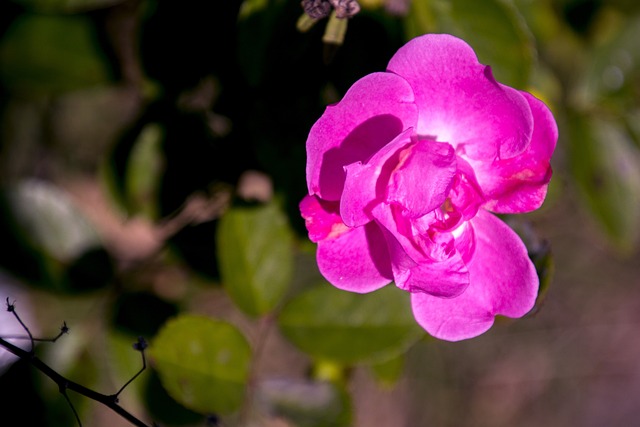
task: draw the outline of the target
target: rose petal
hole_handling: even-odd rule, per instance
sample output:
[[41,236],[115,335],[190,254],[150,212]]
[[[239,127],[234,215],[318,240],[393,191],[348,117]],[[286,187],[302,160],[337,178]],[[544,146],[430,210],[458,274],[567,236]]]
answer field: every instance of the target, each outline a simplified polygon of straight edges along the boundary
[[412,218],[420,217],[442,205],[451,187],[456,170],[456,157],[450,145],[431,141],[420,141],[410,145],[412,129],[410,128],[380,150],[365,165],[359,162],[346,166],[346,178],[340,205],[340,212],[344,222],[350,227],[362,225],[372,220],[371,209],[381,202],[391,202],[403,207],[405,216]]
[[469,287],[469,272],[461,257],[457,252],[453,252],[450,257],[438,262],[434,262],[427,258],[423,258],[421,263],[410,262],[411,260],[399,244],[393,245],[388,241],[392,262],[392,269],[396,286],[411,293],[422,293],[441,298],[450,298],[459,296]]
[[424,293],[434,297],[447,298],[457,297],[463,293],[469,285],[469,272],[461,257],[458,253],[454,253],[450,258],[440,262],[425,262],[405,271],[401,278],[394,272],[396,278],[395,282],[398,287],[412,293]]
[[457,164],[458,168],[449,197],[450,205],[450,209],[459,213],[464,220],[468,220],[474,217],[479,209],[486,201],[482,191],[476,179],[474,171],[470,165],[462,158],[458,158]]
[[[426,256],[424,251],[420,244],[420,240],[419,232],[413,229],[411,222],[402,215],[402,208],[385,203],[381,203],[372,209],[372,215],[383,230],[388,231],[393,237],[393,241],[397,241],[408,256],[412,260],[412,264],[406,264],[408,268]],[[390,242],[389,251],[394,250]]]
[[[426,253],[415,245],[415,241],[406,237],[406,231],[402,231],[403,224],[398,222],[398,218],[393,217],[392,208],[385,209],[383,205],[379,205],[375,210],[376,218],[382,218],[381,228],[386,239],[395,283],[399,288],[412,292],[425,292],[429,294],[448,298],[459,295],[465,290],[469,283],[469,274],[461,255],[456,251],[452,241],[450,246],[445,242],[439,246],[440,251],[436,260],[430,256],[435,254],[438,248],[432,248],[432,252]],[[439,243],[429,243],[435,247]]]
[[415,124],[417,113],[411,88],[401,77],[388,73],[375,73],[363,77],[352,86],[339,103],[328,107],[323,115],[313,126],[307,140],[307,159],[306,174],[309,194],[316,194],[326,200],[339,200],[342,191],[345,177],[344,166],[360,161],[364,163],[376,152],[396,137],[399,133]]
[[[411,143],[412,128],[409,128],[380,150],[366,163],[357,162],[345,167],[346,175],[343,192],[340,202],[340,214],[345,224],[351,227],[363,225],[372,220],[371,209],[378,203],[383,201],[386,195],[386,185],[392,170],[397,163],[397,154],[399,150]],[[382,188],[377,184],[382,174],[383,178]]]
[[429,34],[413,39],[397,51],[389,63],[387,70],[404,77],[413,89],[419,110],[419,116],[416,130],[418,135],[452,144],[458,153],[477,159],[509,158],[523,152],[529,143],[534,125],[528,102],[518,91],[499,84],[493,78],[490,68],[479,63],[473,49],[461,39],[445,34]]
[[456,157],[451,145],[428,140],[422,140],[400,155],[400,161],[395,170],[391,175],[387,189],[388,193],[387,200],[402,206],[405,210],[405,215],[410,218],[418,218],[440,207],[444,202],[451,188],[456,170]]
[[330,238],[334,238],[338,235],[347,231],[348,228],[341,219],[338,211],[339,207],[337,202],[330,202],[324,201],[315,196],[306,195],[299,205],[302,217],[305,219],[305,224],[308,231],[310,240],[314,242]]
[[539,208],[546,197],[547,187],[552,175],[550,160],[556,145],[558,134],[557,124],[550,110],[539,100],[527,93],[522,93],[530,104],[534,119],[534,130],[531,142],[527,149],[521,154],[513,158],[491,162],[472,161],[472,165],[481,188],[489,200],[485,207],[497,213],[520,213],[532,211]]
[[527,254],[527,250],[517,234],[499,219],[486,211],[480,210],[477,216],[471,221],[476,237],[476,245],[474,255],[468,265],[470,278],[470,285],[460,297],[448,299],[439,298],[423,293],[412,294],[412,304],[414,315],[419,324],[433,336],[444,340],[455,341],[471,338],[482,334],[492,326],[496,314],[515,318],[520,317],[529,312],[535,303],[539,281],[534,267]]
[[392,279],[389,256],[385,240],[380,229],[376,223],[372,222],[363,227],[351,228],[334,238],[318,241],[317,260],[320,271],[327,280],[336,287],[345,290],[360,293],[372,292],[390,283]]

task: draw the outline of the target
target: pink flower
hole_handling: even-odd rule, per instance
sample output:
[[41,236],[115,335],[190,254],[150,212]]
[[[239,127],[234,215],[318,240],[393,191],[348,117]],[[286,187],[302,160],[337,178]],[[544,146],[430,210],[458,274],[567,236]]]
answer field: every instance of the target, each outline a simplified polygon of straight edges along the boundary
[[299,204],[311,240],[318,243],[317,260],[322,275],[337,288],[366,294],[392,282],[411,293],[413,313],[418,323],[432,336],[452,341],[474,337],[490,329],[497,314],[517,318],[529,313],[537,297],[538,277],[521,239],[505,224],[490,212],[511,214],[533,211],[543,203],[551,173],[550,161],[557,139],[557,125],[548,107],[531,95],[495,82],[490,67],[480,64],[470,45],[452,36],[431,34],[412,39],[392,57],[386,72],[370,74],[356,82],[338,104],[330,106],[312,128],[307,141],[307,181],[309,193]]

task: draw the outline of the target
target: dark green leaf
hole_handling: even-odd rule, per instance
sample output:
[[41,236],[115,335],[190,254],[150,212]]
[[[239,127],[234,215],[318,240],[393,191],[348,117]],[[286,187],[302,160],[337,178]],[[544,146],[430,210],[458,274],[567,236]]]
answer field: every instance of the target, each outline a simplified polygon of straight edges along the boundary
[[[238,62],[242,70],[249,82],[253,85],[257,85],[261,83],[266,67],[268,47],[272,40],[273,29],[276,24],[282,8],[282,1],[277,2],[262,0],[251,0],[244,1],[239,15],[238,30]],[[302,7],[300,11],[302,14]]]
[[156,371],[152,371],[144,374],[149,376],[144,389],[144,402],[152,418],[161,425],[166,426],[197,425],[204,425],[204,419],[203,415],[192,411],[179,404],[163,388],[159,377]]
[[512,3],[506,0],[432,0],[430,1],[413,1],[412,6],[413,10],[407,15],[405,24],[408,36],[413,37],[432,32],[446,32],[463,39],[473,47],[481,63],[491,66],[496,79],[502,83],[524,90],[528,86],[535,54],[533,38],[524,20]]
[[107,60],[100,48],[90,19],[82,15],[59,16],[49,15],[24,14],[18,17],[7,30],[0,45],[0,75],[5,84],[13,89],[29,92],[42,93],[63,92],[105,83],[111,78],[111,71]]

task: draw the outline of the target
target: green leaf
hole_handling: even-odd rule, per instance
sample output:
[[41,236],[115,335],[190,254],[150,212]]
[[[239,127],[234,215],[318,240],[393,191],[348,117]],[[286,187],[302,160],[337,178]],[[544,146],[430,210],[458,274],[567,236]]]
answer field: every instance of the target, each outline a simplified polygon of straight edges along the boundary
[[171,397],[186,407],[200,413],[228,414],[238,409],[242,404],[251,361],[251,349],[247,341],[240,331],[231,324],[202,316],[190,315],[182,315],[167,322],[152,342],[150,348],[150,355],[159,374],[163,385]]
[[570,118],[570,153],[571,171],[586,204],[593,216],[600,224],[614,245],[623,253],[628,253],[637,247],[640,234],[640,152],[631,139],[625,128],[618,123],[601,117],[575,114]]
[[393,286],[387,286],[377,291],[367,294],[359,294],[343,291],[325,283],[300,294],[285,306],[279,318],[279,324],[284,335],[294,344],[304,351],[317,358],[326,359],[344,363],[384,360],[402,353],[424,335],[424,331],[415,323],[410,304],[410,294],[400,290]]
[[98,43],[92,23],[89,17],[82,15],[59,16],[30,14],[23,14],[14,20],[4,35],[0,44],[0,76],[6,86],[23,91],[37,93],[58,93],[107,83],[111,78],[110,66]]
[[127,165],[126,178],[126,195],[128,211],[132,214],[141,214],[147,218],[152,219],[158,219],[158,196],[163,166],[162,142],[163,130],[159,124],[151,123],[144,127],[134,145]]
[[226,290],[237,306],[246,313],[252,316],[264,315],[274,309],[280,302],[290,285],[293,272],[293,236],[286,217],[275,200],[263,205],[231,207],[220,219],[217,236],[217,250],[221,277]]
[[205,426],[204,415],[190,410],[177,402],[166,392],[156,371],[152,370],[144,375],[148,376],[142,392],[142,398],[150,417],[161,426]]
[[[436,3],[427,1],[412,1],[410,9],[405,18],[404,23],[404,27],[406,38],[410,39],[424,34],[436,32],[437,24],[435,14],[435,9],[438,5]],[[443,7],[441,3],[439,7]]]
[[[239,15],[238,26],[238,63],[242,71],[251,85],[258,85],[262,83],[267,65],[269,48],[283,5],[287,2],[268,0],[248,0],[243,2]],[[302,13],[302,7],[299,12]]]
[[502,83],[522,89],[527,87],[532,69],[535,53],[533,38],[527,25],[511,2],[506,0],[433,0],[429,1],[412,1],[412,9],[407,15],[405,22],[406,33],[409,38],[432,32],[443,32],[452,34],[463,39],[473,47],[481,63],[491,66],[496,79]]

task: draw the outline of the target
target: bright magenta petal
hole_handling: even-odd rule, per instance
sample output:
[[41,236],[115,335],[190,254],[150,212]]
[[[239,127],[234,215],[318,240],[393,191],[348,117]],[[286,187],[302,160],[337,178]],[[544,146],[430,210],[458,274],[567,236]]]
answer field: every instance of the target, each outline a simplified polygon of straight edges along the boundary
[[460,296],[467,288],[470,280],[468,268],[464,263],[461,256],[456,252],[452,253],[450,257],[438,262],[423,258],[420,264],[409,265],[406,254],[398,244],[392,250],[392,267],[395,284],[400,288],[412,293],[424,293],[434,297],[449,298]]
[[450,207],[446,206],[453,211],[457,211],[464,220],[468,220],[474,217],[479,209],[486,201],[481,189],[478,184],[473,169],[464,159],[458,158],[458,170],[454,180],[451,192],[449,195]]
[[299,205],[302,217],[305,219],[305,224],[308,231],[310,240],[314,242],[330,238],[334,238],[340,234],[346,232],[348,228],[342,221],[338,212],[339,207],[337,202],[327,202],[322,200],[315,196],[306,195]]
[[404,218],[401,211],[402,209],[396,206],[384,203],[374,206],[372,212],[373,216],[380,226],[385,232],[385,236],[388,234],[393,237],[387,239],[389,242],[389,250],[393,256],[394,251],[396,251],[395,242],[399,244],[406,255],[411,262],[406,261],[404,257],[392,257],[392,261],[397,266],[401,264],[403,265],[402,269],[408,269],[418,262],[412,260],[422,260],[426,255],[420,242],[419,230],[416,230],[408,219]]
[[415,318],[422,327],[433,336],[447,341],[457,341],[474,337],[483,333],[491,327],[497,314],[515,318],[520,317],[528,313],[535,303],[539,281],[534,267],[527,254],[527,250],[517,234],[499,219],[486,211],[480,210],[471,223],[474,228],[476,239],[476,245],[474,255],[468,265],[470,278],[470,284],[466,291],[458,297],[449,299],[439,298],[423,293],[412,294],[412,305]]
[[520,213],[532,211],[539,208],[546,197],[547,187],[552,175],[550,160],[556,145],[558,134],[557,124],[550,110],[539,100],[527,93],[523,93],[530,104],[534,119],[534,130],[531,142],[526,151],[513,158],[491,162],[472,161],[477,180],[488,200],[486,208],[498,213]]
[[317,260],[320,271],[327,280],[336,287],[345,290],[360,293],[370,292],[389,284],[392,280],[389,257],[385,240],[379,227],[373,221],[365,226],[350,229],[334,238],[318,241]]
[[405,210],[405,215],[410,218],[418,218],[440,207],[444,202],[451,188],[456,170],[456,157],[451,145],[427,140],[421,140],[400,154],[398,165],[391,175],[388,185],[387,201],[402,206]]
[[371,209],[377,204],[383,201],[386,196],[386,187],[389,178],[398,161],[398,151],[411,143],[412,128],[409,128],[380,150],[366,163],[357,162],[345,167],[346,177],[340,204],[340,214],[345,224],[351,227],[363,225],[371,221]]
[[428,34],[414,39],[399,49],[389,63],[387,70],[405,78],[413,89],[419,110],[418,124],[416,130],[418,135],[453,144],[458,154],[477,159],[510,158],[523,152],[529,143],[533,128],[533,121],[528,102],[518,91],[499,84],[493,78],[490,68],[479,63],[473,49],[460,39],[446,34]]
[[364,77],[354,84],[339,103],[328,107],[323,115],[313,126],[307,140],[307,161],[306,172],[309,194],[316,194],[326,200],[339,200],[345,179],[345,166],[359,161],[363,163],[405,129],[414,126],[417,116],[417,112],[411,87],[399,76],[388,73],[375,73]]
[[379,204],[374,213],[378,219],[387,242],[395,284],[400,288],[412,292],[424,292],[432,295],[449,298],[461,294],[469,284],[469,273],[461,255],[457,252],[452,242],[430,243],[431,250],[428,256],[424,252],[425,248],[418,247],[412,239],[407,239],[405,231],[401,230],[402,225],[392,219],[393,214],[389,208]]

